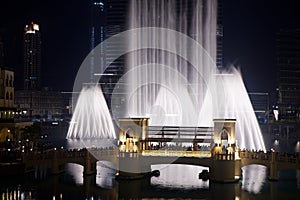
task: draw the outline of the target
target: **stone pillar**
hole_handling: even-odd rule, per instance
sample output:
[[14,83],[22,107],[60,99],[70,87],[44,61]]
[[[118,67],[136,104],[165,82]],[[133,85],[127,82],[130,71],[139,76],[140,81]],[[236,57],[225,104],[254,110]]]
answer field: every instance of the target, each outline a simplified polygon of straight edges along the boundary
[[235,160],[213,160],[212,166],[210,169],[210,178],[212,181],[219,182],[225,182],[223,183],[230,182],[235,182],[239,180],[238,178],[235,178],[235,175],[240,173],[236,172],[236,165]]
[[51,152],[53,155],[52,154],[53,158],[52,156],[51,170],[52,174],[59,174],[59,169],[57,157],[57,151],[55,150]]
[[142,178],[144,177],[151,172],[151,167],[144,158],[137,153],[122,153],[120,157],[119,158],[119,167],[118,178],[129,179],[133,179]]
[[241,179],[242,177],[241,161],[240,159],[239,159],[237,160],[235,160],[235,179]]
[[51,170],[52,174],[60,174],[64,172],[65,170],[65,163],[61,162],[59,162],[59,157],[58,159],[59,154],[63,153],[58,150],[55,150],[51,152],[52,154],[51,166]]
[[276,181],[278,180],[278,173],[277,169],[276,156],[275,152],[272,152],[271,155],[271,161],[269,171],[269,180]]
[[89,176],[85,176],[83,180],[84,185],[87,198],[88,196],[89,198],[92,194],[93,188],[95,187],[96,183],[96,175],[93,175]]
[[84,172],[83,173],[85,176],[92,175],[96,173],[96,162],[91,160],[91,156],[89,152],[90,151],[86,151],[86,160],[84,168]]

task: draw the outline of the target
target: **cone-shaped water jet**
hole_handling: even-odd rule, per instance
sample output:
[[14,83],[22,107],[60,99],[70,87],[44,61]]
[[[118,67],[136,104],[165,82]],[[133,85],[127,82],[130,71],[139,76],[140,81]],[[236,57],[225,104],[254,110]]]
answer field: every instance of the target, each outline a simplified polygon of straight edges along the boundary
[[101,138],[114,139],[117,137],[116,136],[114,128],[109,110],[101,90],[98,85],[93,85],[91,86],[84,86],[80,93],[70,125],[68,130],[67,139],[84,139],[93,138],[97,139]]

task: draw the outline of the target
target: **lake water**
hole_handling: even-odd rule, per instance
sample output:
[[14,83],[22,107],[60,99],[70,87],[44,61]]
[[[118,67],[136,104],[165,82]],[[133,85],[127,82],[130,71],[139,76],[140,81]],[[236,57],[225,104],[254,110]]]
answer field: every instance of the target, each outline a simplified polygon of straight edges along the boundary
[[[97,162],[97,175],[82,177],[83,167],[76,164],[68,164],[66,168],[66,173],[52,177],[47,170],[39,168],[33,173],[24,175],[20,177],[1,178],[0,183],[0,187],[1,199],[52,199],[70,199],[74,200],[81,199],[232,199],[236,200],[247,199],[300,199],[300,170],[282,170],[279,174],[279,181],[272,182],[267,179],[267,170],[264,166],[252,165],[243,168],[243,178],[238,183],[226,184],[215,183],[198,179],[198,175],[205,167],[182,165],[158,165],[152,166],[152,170],[156,169],[160,169],[160,176],[136,180],[116,180],[113,175],[114,171],[106,167],[105,163]],[[295,140],[278,139],[266,134],[265,138],[267,149],[273,148],[279,151],[287,151],[291,153],[296,151],[300,143]],[[56,135],[51,139],[60,145],[65,146],[65,141]],[[51,140],[50,133],[49,140]]]

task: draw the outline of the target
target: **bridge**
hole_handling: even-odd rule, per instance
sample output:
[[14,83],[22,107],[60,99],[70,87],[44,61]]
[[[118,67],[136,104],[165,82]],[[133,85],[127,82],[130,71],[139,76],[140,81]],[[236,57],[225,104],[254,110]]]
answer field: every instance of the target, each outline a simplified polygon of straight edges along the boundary
[[[49,168],[53,174],[63,173],[67,163],[75,163],[84,166],[84,175],[91,175],[97,172],[96,166],[98,161],[107,161],[112,163],[117,171],[118,177],[129,178],[136,178],[143,177],[151,171],[151,165],[162,164],[184,164],[209,167],[210,180],[221,182],[233,182],[239,180],[242,174],[242,167],[253,164],[263,165],[267,167],[269,172],[268,176],[270,180],[278,180],[278,171],[285,169],[300,169],[300,158],[271,151],[267,152],[257,151],[242,151],[236,147],[235,142],[235,131],[234,133],[235,120],[215,120],[214,128],[204,127],[149,127],[145,118],[141,119],[124,119],[120,120],[120,129],[119,147],[114,149],[89,148],[75,150],[59,149],[54,149],[43,152],[31,152],[23,155],[23,161],[26,172],[34,170],[36,166],[45,166]],[[223,144],[227,145],[226,149]]]

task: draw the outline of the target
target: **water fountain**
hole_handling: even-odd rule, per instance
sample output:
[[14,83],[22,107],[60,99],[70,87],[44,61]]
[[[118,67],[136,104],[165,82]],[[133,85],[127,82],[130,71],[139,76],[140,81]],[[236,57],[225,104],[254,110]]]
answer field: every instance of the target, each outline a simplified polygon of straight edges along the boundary
[[[127,117],[148,117],[153,118],[149,125],[157,125],[166,126],[170,125],[189,126],[212,126],[213,118],[236,118],[236,132],[237,142],[240,148],[265,150],[265,148],[260,129],[240,73],[233,68],[229,71],[221,71],[215,66],[216,50],[216,16],[217,0],[206,1],[144,0],[131,0],[129,23],[129,28],[159,27],[177,31],[191,37],[194,41],[202,46],[206,50],[193,49],[190,43],[183,39],[174,37],[174,34],[167,32],[162,33],[155,31],[142,32],[137,31],[128,37],[129,45],[140,47],[137,51],[129,53],[126,66],[129,73],[127,77]],[[151,44],[160,44],[161,49],[141,49],[145,42]],[[173,49],[172,54],[164,49]],[[187,60],[178,55],[187,55]],[[135,70],[142,67],[144,70]]]
[[232,67],[227,70],[223,70],[220,74],[217,75],[217,85],[219,88],[223,87],[225,94],[222,99],[219,99],[220,102],[226,102],[222,104],[221,103],[219,108],[221,112],[219,112],[219,117],[228,119],[235,118],[237,119],[236,126],[236,137],[238,144],[241,148],[245,148],[250,150],[255,149],[265,150],[265,145],[262,137],[260,128],[258,123],[250,100],[246,89],[240,72],[236,68]]
[[110,114],[105,100],[101,90],[98,85],[85,85],[82,89],[78,98],[74,113],[68,130],[67,139],[92,139],[90,138],[99,139],[115,139],[116,135]]

